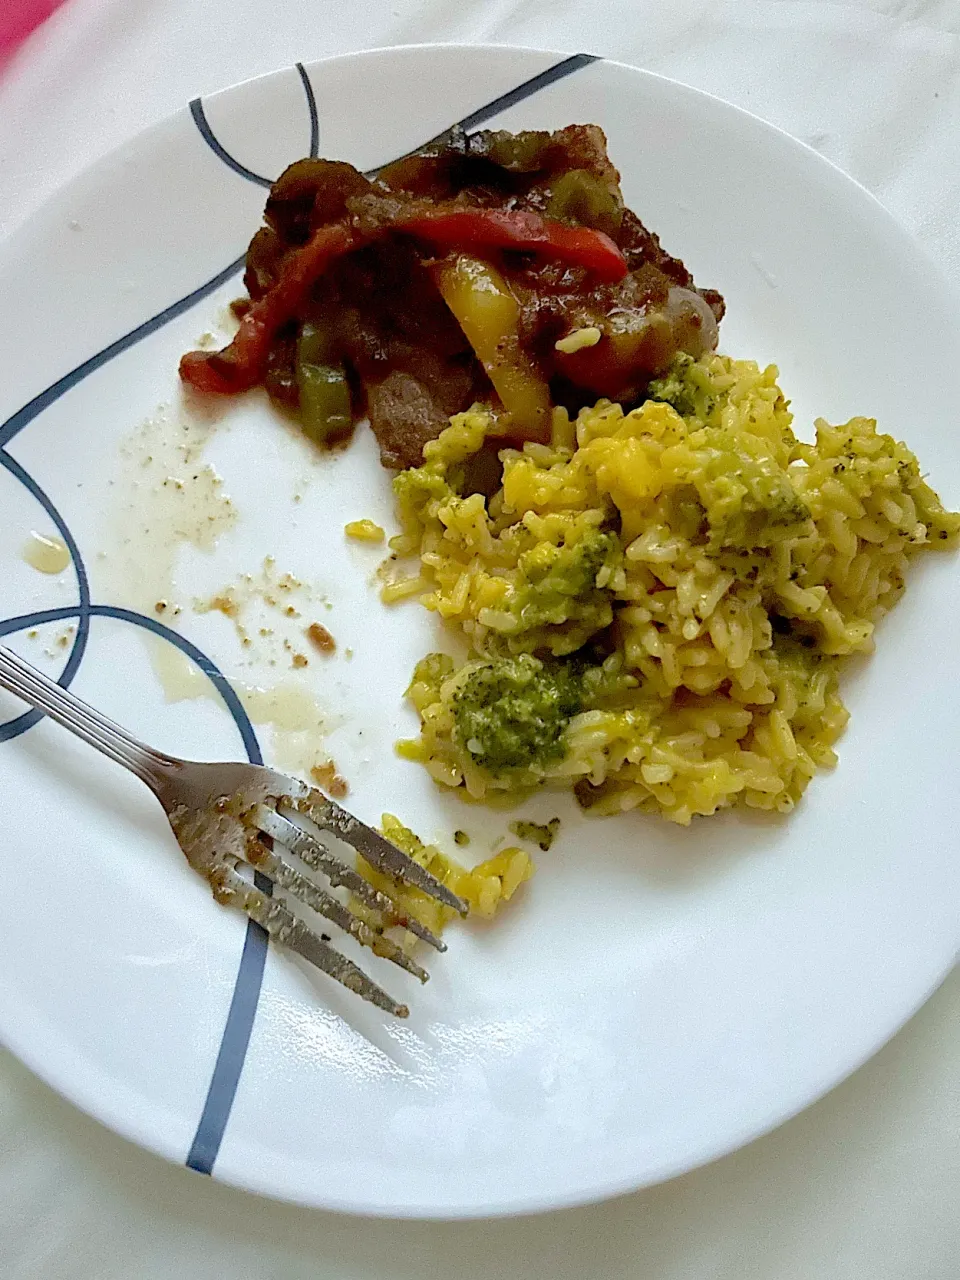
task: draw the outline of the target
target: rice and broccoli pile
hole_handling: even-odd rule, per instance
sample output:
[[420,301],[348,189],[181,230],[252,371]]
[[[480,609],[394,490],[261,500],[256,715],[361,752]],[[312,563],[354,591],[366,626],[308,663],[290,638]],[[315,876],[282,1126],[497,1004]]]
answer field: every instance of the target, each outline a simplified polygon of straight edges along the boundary
[[[775,368],[712,354],[681,357],[632,412],[602,400],[573,420],[554,409],[552,443],[501,449],[502,483],[489,499],[464,482],[496,426],[489,410],[477,407],[454,417],[438,439],[425,445],[423,466],[401,472],[394,480],[403,532],[393,540],[392,580],[382,590],[387,602],[414,596],[457,630],[470,647],[466,662],[435,652],[419,662],[407,693],[421,719],[420,739],[399,744],[404,755],[423,764],[438,783],[480,799],[527,792],[545,783],[570,784],[583,808],[605,815],[640,808],[681,824],[736,804],[785,813],[792,809],[819,767],[835,764],[834,746],[848,719],[837,684],[845,658],[872,650],[874,626],[901,596],[908,558],[918,551],[956,546],[960,515],[945,511],[908,449],[863,417],[835,427],[819,419],[814,445],[797,440]],[[397,575],[405,557],[418,557],[418,571]]]

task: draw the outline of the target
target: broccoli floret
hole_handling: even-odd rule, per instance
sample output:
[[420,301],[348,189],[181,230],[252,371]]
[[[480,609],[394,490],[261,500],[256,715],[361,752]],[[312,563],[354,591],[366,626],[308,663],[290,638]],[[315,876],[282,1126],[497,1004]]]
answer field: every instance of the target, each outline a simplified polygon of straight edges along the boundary
[[582,708],[582,687],[572,663],[542,660],[527,654],[488,661],[472,670],[454,697],[455,738],[480,766],[493,773],[561,760],[567,752],[563,734],[571,717]]
[[[505,609],[516,621],[510,633],[510,647],[515,650],[535,651],[548,646],[554,653],[569,653],[578,649],[594,634],[610,624],[613,619],[609,575],[621,562],[620,542],[615,534],[591,529],[574,543],[556,545],[544,542],[519,556],[520,579],[513,595]],[[597,587],[598,576],[605,570],[603,586]]]
[[676,357],[666,375],[662,378],[653,380],[649,385],[647,395],[649,399],[670,404],[682,418],[694,418],[706,422],[717,403],[717,396],[713,388],[708,372],[689,355],[681,352]]
[[571,546],[542,544],[519,557],[519,566],[527,582],[527,591],[523,595],[521,607],[525,610],[525,617],[538,612],[538,603],[547,615],[555,613],[558,600],[577,599],[595,589],[598,573],[608,562],[614,565],[619,562],[619,542],[614,534],[593,530]]
[[549,851],[559,831],[561,823],[559,817],[554,817],[546,823],[542,824],[527,820],[518,820],[509,824],[508,830],[519,839],[536,844],[545,852]]

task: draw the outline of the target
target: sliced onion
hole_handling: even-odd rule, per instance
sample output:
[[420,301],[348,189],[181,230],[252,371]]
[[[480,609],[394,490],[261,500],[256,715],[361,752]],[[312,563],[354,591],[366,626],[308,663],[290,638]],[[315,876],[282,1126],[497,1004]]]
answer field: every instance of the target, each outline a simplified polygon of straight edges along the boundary
[[719,339],[718,323],[711,307],[699,293],[685,288],[673,287],[669,291],[664,313],[673,325],[677,348],[696,358],[708,351],[715,350]]

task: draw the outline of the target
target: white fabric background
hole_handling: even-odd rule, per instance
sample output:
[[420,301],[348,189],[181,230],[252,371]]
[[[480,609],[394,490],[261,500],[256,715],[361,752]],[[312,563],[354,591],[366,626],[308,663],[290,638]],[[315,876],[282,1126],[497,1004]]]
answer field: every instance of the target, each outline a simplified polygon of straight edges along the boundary
[[[601,1206],[525,1220],[449,1225],[356,1221],[263,1202],[165,1164],[116,1138],[57,1098],[8,1056],[0,1056],[0,1275],[6,1280],[158,1280],[181,1275],[201,1280],[409,1280],[430,1275],[579,1280],[957,1280],[960,1262],[960,978],[956,973],[921,1013],[873,1062],[817,1106],[748,1149],[668,1185]],[[808,142],[875,191],[960,286],[960,0],[417,0],[71,0],[0,73],[0,236],[10,231],[59,185],[104,152],[195,95],[286,64],[361,47],[432,40],[505,42],[600,53],[670,75],[751,109]],[[945,381],[945,411],[957,412],[949,370],[927,372]]]

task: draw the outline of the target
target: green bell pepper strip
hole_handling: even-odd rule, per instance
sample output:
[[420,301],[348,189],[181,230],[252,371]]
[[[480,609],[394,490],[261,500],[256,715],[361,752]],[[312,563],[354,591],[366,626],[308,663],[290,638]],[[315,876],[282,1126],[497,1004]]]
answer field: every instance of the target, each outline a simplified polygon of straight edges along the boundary
[[261,381],[266,371],[270,348],[277,330],[295,315],[313,284],[334,260],[359,247],[369,239],[348,224],[334,223],[320,228],[302,248],[295,250],[283,261],[277,283],[245,313],[233,341],[220,352],[191,351],[182,356],[179,367],[181,379],[199,391],[221,394],[230,394],[250,389]]
[[306,322],[302,326],[297,345],[296,370],[300,401],[300,420],[305,433],[319,445],[348,433],[352,424],[350,390],[343,364],[337,359],[328,335],[329,331],[324,326]]

